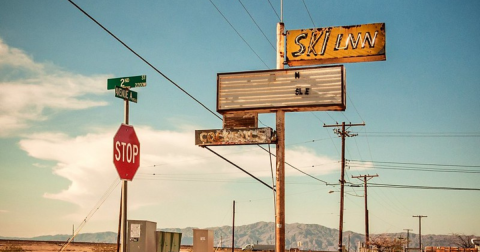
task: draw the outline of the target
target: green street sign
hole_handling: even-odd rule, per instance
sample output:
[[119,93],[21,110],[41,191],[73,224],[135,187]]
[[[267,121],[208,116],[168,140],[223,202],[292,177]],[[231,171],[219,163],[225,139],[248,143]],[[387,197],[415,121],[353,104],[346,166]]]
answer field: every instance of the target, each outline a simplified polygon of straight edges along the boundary
[[115,87],[115,97],[121,98],[123,99],[127,99],[127,100],[132,102],[137,103],[137,92],[129,90],[130,89],[119,87]]
[[139,87],[145,87],[146,85],[146,75],[139,75],[141,76],[136,76],[124,77],[108,79],[107,82],[107,90],[114,89],[116,88],[114,87],[128,87],[132,88]]

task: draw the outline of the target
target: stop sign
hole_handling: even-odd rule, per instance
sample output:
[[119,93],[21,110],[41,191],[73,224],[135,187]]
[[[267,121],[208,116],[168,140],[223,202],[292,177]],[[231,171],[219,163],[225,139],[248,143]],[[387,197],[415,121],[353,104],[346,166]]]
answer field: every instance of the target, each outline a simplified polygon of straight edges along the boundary
[[122,124],[121,125],[114,137],[113,162],[121,179],[123,179],[131,181],[133,178],[140,164],[140,144],[133,127],[133,126]]

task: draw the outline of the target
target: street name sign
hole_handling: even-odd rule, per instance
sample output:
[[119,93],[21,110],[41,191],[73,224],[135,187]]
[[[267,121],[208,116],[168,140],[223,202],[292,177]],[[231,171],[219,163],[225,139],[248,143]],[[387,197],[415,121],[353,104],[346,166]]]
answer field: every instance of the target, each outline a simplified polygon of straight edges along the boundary
[[114,137],[113,156],[113,162],[121,179],[131,181],[133,178],[140,164],[140,144],[136,134],[133,126],[122,123]]
[[146,75],[139,75],[141,76],[136,76],[124,77],[108,79],[107,82],[107,90],[114,89],[116,88],[114,87],[126,87],[130,88],[141,87],[145,87],[146,85]]
[[386,38],[385,23],[368,24],[347,26],[293,30],[287,31],[286,40],[286,59],[288,66],[299,66],[325,64],[340,63],[345,63],[386,60]]
[[263,113],[269,113],[281,110],[288,112],[299,111],[344,111],[346,107],[346,91],[345,70],[343,65],[336,66],[328,66],[309,68],[296,68],[273,70],[229,73],[221,73],[217,74],[217,111],[222,114],[235,112],[236,111]]
[[239,145],[262,144],[268,144],[275,143],[275,139],[273,139],[274,136],[272,128],[266,127],[268,128],[246,129],[222,129],[200,130],[195,130],[195,144],[201,146],[208,146],[231,145]]
[[127,89],[129,88],[125,88],[118,86],[116,86],[115,89],[115,97],[125,99],[132,102],[137,103],[137,92]]

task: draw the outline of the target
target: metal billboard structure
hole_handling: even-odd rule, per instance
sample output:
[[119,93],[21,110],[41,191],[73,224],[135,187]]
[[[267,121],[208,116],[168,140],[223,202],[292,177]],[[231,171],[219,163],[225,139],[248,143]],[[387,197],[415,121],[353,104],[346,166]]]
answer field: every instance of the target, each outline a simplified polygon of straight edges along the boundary
[[217,111],[222,114],[228,113],[239,112],[271,113],[280,109],[287,112],[302,111],[344,111],[346,107],[346,85],[345,68],[340,65],[338,66],[327,66],[311,68],[282,69],[278,70],[255,71],[230,73],[221,73],[217,74]]

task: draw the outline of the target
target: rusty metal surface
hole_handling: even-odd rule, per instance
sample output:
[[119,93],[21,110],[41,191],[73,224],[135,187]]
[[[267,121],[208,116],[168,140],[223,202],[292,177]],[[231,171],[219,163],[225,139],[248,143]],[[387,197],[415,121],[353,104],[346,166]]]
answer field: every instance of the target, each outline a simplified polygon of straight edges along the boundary
[[238,112],[236,113],[227,113],[223,115],[223,128],[226,129],[253,129],[258,128],[258,113],[250,113]]
[[273,132],[272,128],[266,127],[268,128],[246,129],[221,129],[199,130],[195,130],[195,144],[202,146],[229,145],[238,145],[261,144],[267,144],[274,143]]
[[386,38],[385,23],[373,23],[360,25],[318,28],[295,30],[287,31],[286,42],[286,52],[287,64],[290,66],[299,66],[325,64],[361,62],[386,60]]

